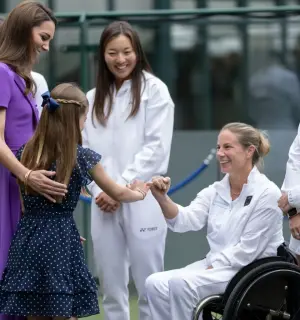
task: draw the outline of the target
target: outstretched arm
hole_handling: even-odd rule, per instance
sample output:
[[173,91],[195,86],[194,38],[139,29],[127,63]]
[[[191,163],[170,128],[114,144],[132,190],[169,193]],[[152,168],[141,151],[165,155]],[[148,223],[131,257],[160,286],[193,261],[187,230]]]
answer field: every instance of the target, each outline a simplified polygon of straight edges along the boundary
[[158,177],[152,180],[152,185],[151,189],[152,193],[159,204],[166,219],[169,228],[175,232],[179,232],[196,231],[200,230],[207,224],[207,220],[208,216],[211,198],[213,194],[211,187],[203,189],[191,203],[188,207],[183,207],[173,202],[167,195],[170,185],[170,178]]
[[114,182],[106,173],[103,167],[99,162],[91,169],[90,173],[94,180],[97,185],[106,193],[112,198],[117,201],[128,202],[133,202],[138,201],[144,199],[151,185],[143,182],[134,183],[130,189],[125,186],[120,185]]

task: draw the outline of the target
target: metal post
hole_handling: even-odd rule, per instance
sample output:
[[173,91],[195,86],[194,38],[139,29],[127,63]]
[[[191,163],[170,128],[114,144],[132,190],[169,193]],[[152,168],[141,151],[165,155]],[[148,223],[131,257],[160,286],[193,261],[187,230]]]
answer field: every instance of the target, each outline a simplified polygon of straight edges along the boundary
[[115,4],[115,0],[107,0],[107,10],[110,11],[114,11],[116,7]]
[[[56,44],[55,36],[51,43],[51,47],[48,54],[47,82],[50,89],[54,87],[56,84],[56,52],[53,50],[56,50],[55,42]],[[55,0],[48,0],[48,7],[53,11],[55,11]]]
[[[87,43],[88,31],[88,23],[85,14],[82,14],[80,18],[80,61],[81,61],[80,68],[80,84],[83,91],[87,92],[89,88],[89,79],[88,74],[89,76],[88,63],[88,52],[86,47]],[[90,218],[91,220],[90,211],[88,215],[87,209],[88,205],[86,203],[84,206],[84,214],[82,218],[83,232],[84,236],[87,239],[90,233],[89,231],[90,227]],[[90,247],[88,242],[84,247],[86,259],[89,259],[90,255]]]
[[[198,27],[198,34],[199,62],[199,73],[203,75],[201,77],[203,80],[200,84],[202,88],[199,91],[202,96],[200,96],[198,101],[196,104],[195,115],[199,124],[197,127],[203,130],[207,130],[212,129],[213,125],[212,115],[211,92],[210,62],[210,58],[208,50],[208,27],[207,23],[206,23]],[[207,0],[196,0],[196,4],[197,8],[201,9],[207,8]]]
[[88,73],[89,75],[88,64],[88,58],[87,45],[88,29],[88,25],[85,14],[82,14],[80,20],[80,59],[81,63],[80,67],[81,77],[80,75],[81,81],[81,88],[85,91],[83,92],[87,92],[89,88],[89,78]]
[[[281,54],[280,52],[281,61],[286,67],[287,65],[287,38],[288,34],[287,29],[287,21],[286,17],[282,17],[280,20],[281,32],[280,31],[281,47]],[[286,0],[275,0],[276,7],[277,6],[282,6],[286,5]]]
[[[139,21],[143,22],[145,17],[149,19],[151,17],[161,17],[159,18],[168,17],[193,16],[197,15],[200,17],[223,16],[228,16],[228,15],[241,17],[240,16],[248,13],[250,14],[261,13],[292,13],[296,14],[300,12],[300,6],[294,5],[286,5],[288,6],[273,7],[249,7],[219,8],[215,9],[211,8],[203,9],[177,9],[153,10],[131,11],[103,12],[99,12],[87,13],[86,15],[88,19],[104,18],[108,19],[115,18],[126,17],[126,19],[130,21],[135,17],[134,22]],[[70,13],[58,13],[55,15],[59,18],[73,18],[80,17],[80,13],[68,12]],[[239,0],[244,2],[246,0]],[[140,17],[140,20],[136,19]],[[162,2],[167,1],[162,0]],[[171,0],[167,0],[169,2]]]
[[48,0],[48,4],[47,4],[50,9],[53,10],[55,9],[55,0]]
[[[169,89],[172,95],[173,89],[173,75],[174,70],[173,65],[173,55],[171,46],[170,23],[162,21],[157,27],[156,32],[156,45],[154,46],[156,53],[156,57],[154,67],[155,72],[161,80],[165,82]],[[154,3],[155,9],[171,9],[171,0],[155,0]]]
[[[240,77],[242,86],[242,105],[244,112],[243,116],[246,123],[249,117],[249,46],[248,23],[248,19],[245,17],[243,17],[243,22],[239,26],[239,30],[240,36],[242,40],[242,64]],[[245,8],[248,7],[248,0],[236,0],[237,7]]]
[[0,13],[2,13],[2,14],[7,12],[7,5],[6,0],[0,0]]

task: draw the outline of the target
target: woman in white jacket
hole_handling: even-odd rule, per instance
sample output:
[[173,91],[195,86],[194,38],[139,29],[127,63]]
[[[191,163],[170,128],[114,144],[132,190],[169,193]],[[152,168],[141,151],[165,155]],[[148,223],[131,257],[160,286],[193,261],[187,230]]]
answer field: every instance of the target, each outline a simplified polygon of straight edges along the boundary
[[[111,23],[103,32],[100,41],[99,64],[96,87],[87,93],[90,109],[83,134],[84,145],[103,155],[103,165],[106,171],[116,182],[125,185],[137,179],[148,181],[154,176],[165,174],[168,167],[173,129],[174,106],[166,85],[152,74],[137,34],[128,23],[119,21]],[[128,285],[130,267],[139,298],[140,320],[151,320],[145,293],[145,279],[154,272],[163,271],[166,233],[167,227],[158,204],[150,193],[142,203],[128,204],[120,204],[114,201],[93,183],[88,187],[95,200],[92,204],[92,235],[94,250],[94,256],[103,294],[103,306],[106,320],[129,320]]]
[[284,241],[282,231],[282,213],[276,204],[281,194],[279,188],[264,175],[259,172],[256,165],[269,151],[269,142],[259,131],[248,125],[239,123],[233,123],[225,126],[221,131],[218,138],[217,157],[220,163],[221,171],[226,174],[222,180],[202,190],[191,204],[184,208],[174,203],[166,194],[170,186],[170,178],[157,177],[153,179],[152,193],[159,203],[170,229],[177,232],[197,231],[207,226],[207,238],[210,250],[204,259],[196,262],[184,268],[153,274],[146,281],[146,289],[153,320],[191,320],[193,311],[198,301],[210,295],[223,293],[228,283],[241,268],[260,258],[276,255],[278,246]]
[[39,116],[41,116],[42,108],[42,94],[43,94],[49,90],[48,87],[48,85],[43,75],[39,73],[32,71],[31,74],[36,84],[36,91],[35,98],[37,105],[38,110],[39,112]]
[[282,188],[282,195],[278,203],[278,204],[281,209],[289,218],[289,224],[291,235],[289,247],[297,256],[298,263],[300,266],[300,198],[300,124],[299,126],[297,135],[294,140],[291,146],[289,151],[288,160],[286,166],[286,172],[285,177]]

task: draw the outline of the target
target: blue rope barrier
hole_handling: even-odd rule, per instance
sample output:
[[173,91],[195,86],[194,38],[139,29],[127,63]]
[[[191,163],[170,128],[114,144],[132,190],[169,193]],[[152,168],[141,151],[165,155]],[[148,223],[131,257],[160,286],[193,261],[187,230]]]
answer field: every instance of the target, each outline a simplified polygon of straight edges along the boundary
[[[182,181],[174,186],[168,191],[168,195],[170,195],[174,193],[188,184],[192,181],[199,175],[207,168],[214,157],[216,152],[216,149],[211,149],[210,153],[209,154],[200,166],[200,167],[193,172],[186,178]],[[80,200],[87,203],[91,203],[91,198],[83,195],[80,195]]]
[[87,203],[91,203],[91,198],[83,195],[81,193],[80,198],[80,200]]
[[170,195],[174,193],[183,187],[188,184],[192,181],[206,169],[211,161],[213,159],[216,152],[215,148],[210,151],[210,153],[197,170],[196,170],[185,179],[181,182],[170,188],[169,192],[168,190],[168,195]]

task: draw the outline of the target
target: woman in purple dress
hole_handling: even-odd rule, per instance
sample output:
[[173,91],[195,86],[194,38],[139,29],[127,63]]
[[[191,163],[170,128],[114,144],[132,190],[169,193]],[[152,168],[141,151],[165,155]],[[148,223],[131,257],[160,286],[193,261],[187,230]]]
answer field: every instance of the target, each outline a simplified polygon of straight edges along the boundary
[[[64,196],[67,191],[67,186],[53,181],[55,173],[42,170],[31,172],[18,161],[15,156],[16,151],[32,137],[38,120],[38,112],[34,97],[35,89],[35,84],[31,76],[31,70],[41,51],[48,51],[50,42],[54,35],[56,22],[52,12],[41,4],[31,1],[25,1],[12,10],[1,26],[0,39],[0,164],[0,281],[6,262],[10,243],[20,217],[21,205],[16,177],[22,181],[27,178],[30,185],[35,191],[43,195],[51,201],[55,201],[53,196],[58,195]],[[0,315],[0,320],[8,320],[8,316]]]

